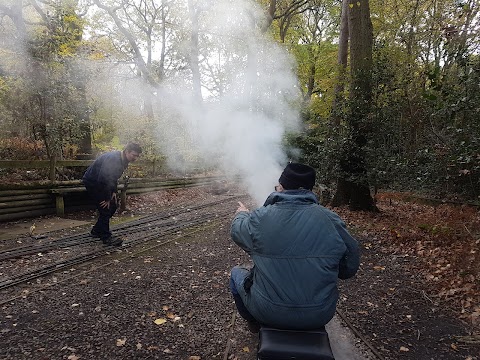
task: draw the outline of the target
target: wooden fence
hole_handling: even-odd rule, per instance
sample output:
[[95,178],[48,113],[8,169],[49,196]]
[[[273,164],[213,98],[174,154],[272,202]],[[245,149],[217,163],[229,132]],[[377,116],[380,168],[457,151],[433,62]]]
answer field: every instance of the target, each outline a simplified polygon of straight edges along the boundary
[[[94,208],[81,181],[77,181],[59,182],[52,184],[41,183],[33,184],[20,184],[0,185],[0,222],[51,214],[55,214],[63,217],[65,213],[88,208]],[[212,176],[209,177],[187,178],[157,179],[146,178],[138,179],[129,179],[128,184],[124,181],[118,185],[123,208],[127,202],[127,196],[151,192],[166,189],[213,185],[224,178]]]
[[[0,183],[0,221],[9,221],[23,218],[54,214],[62,216],[67,212],[93,207],[81,180],[59,181],[55,179],[58,167],[88,167],[94,160],[77,160],[45,161],[41,160],[29,161],[19,161],[1,160],[0,169],[49,169],[49,180],[33,181],[16,183],[8,182]],[[221,180],[221,177],[211,176],[203,176],[201,177],[190,177],[158,178],[153,177],[145,178],[122,178],[119,182],[118,188],[120,193],[122,206],[125,207],[127,196],[167,189],[209,185]],[[136,168],[146,167],[150,169],[149,173],[155,174],[158,169],[154,168],[159,164],[147,161],[134,162]]]

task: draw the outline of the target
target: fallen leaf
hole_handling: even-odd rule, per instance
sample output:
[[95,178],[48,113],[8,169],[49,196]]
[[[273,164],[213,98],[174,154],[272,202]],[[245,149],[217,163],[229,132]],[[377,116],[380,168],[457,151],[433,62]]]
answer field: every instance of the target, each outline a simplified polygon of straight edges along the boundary
[[250,351],[249,347],[247,346],[246,346],[242,348],[243,351],[249,353]]
[[158,325],[161,325],[167,322],[167,320],[163,318],[159,318],[155,320],[154,323]]
[[162,305],[162,309],[165,311],[169,309],[169,306],[164,305],[163,307]]
[[136,347],[138,350],[142,349],[142,344],[141,343],[137,343],[136,346]]
[[409,348],[402,346],[401,346],[399,350],[404,352],[408,352],[409,350]]
[[456,338],[458,342],[461,342],[467,344],[480,344],[480,334],[476,335],[472,335],[460,336],[455,336],[455,340]]
[[170,319],[174,319],[175,317],[175,315],[173,313],[169,312],[165,315]]
[[199,356],[191,356],[187,359],[190,360],[201,360],[201,357]]
[[70,360],[77,360],[80,358],[74,354],[72,354],[68,356],[67,359]]
[[127,339],[125,338],[121,339],[117,339],[116,344],[116,346],[120,347],[125,345]]

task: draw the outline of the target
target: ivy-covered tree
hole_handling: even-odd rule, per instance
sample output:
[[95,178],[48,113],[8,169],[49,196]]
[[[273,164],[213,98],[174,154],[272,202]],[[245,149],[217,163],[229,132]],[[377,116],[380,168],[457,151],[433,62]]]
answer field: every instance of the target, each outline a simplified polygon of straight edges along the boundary
[[347,205],[356,210],[377,210],[370,192],[368,177],[367,146],[371,136],[372,128],[371,118],[372,106],[372,66],[373,30],[370,15],[369,1],[358,1],[348,0],[348,26],[350,50],[350,80],[348,106],[346,119],[348,126],[348,135],[343,147],[339,165],[340,170],[335,197],[332,201],[333,206]]

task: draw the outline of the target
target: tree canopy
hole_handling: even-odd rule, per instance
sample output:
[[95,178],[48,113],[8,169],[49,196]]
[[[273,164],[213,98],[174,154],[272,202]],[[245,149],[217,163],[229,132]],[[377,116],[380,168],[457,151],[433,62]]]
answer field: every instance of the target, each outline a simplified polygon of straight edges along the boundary
[[[30,139],[42,157],[69,157],[116,146],[131,139],[145,143],[146,157],[165,157],[172,167],[219,165],[227,171],[248,170],[253,162],[272,163],[272,170],[289,160],[305,161],[316,167],[322,186],[335,188],[342,173],[341,154],[348,148],[356,164],[362,163],[362,177],[349,179],[375,189],[389,187],[429,192],[445,196],[460,196],[477,202],[480,198],[480,109],[479,6],[475,0],[398,2],[394,0],[368,2],[372,28],[369,91],[365,91],[352,71],[364,57],[343,46],[342,13],[355,8],[357,2],[333,0],[260,0],[256,1],[166,0],[41,0],[17,1],[1,0],[0,5],[0,124],[3,139]],[[359,99],[369,106],[366,112],[356,111]],[[364,36],[366,29],[347,36]],[[361,52],[371,45],[360,45]],[[360,140],[362,147],[351,146]]]

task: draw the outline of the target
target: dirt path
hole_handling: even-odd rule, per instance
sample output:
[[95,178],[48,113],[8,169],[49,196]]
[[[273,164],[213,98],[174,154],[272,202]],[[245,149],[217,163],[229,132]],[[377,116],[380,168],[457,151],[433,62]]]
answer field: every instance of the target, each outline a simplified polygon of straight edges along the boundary
[[[17,290],[18,298],[3,304],[0,309],[0,331],[2,335],[0,346],[0,359],[159,359],[198,360],[221,359],[254,360],[257,336],[249,333],[244,322],[236,313],[228,288],[228,277],[231,267],[247,260],[246,254],[231,242],[229,235],[230,219],[220,219],[174,235],[171,243],[161,246],[158,239],[137,247],[119,251],[85,266],[67,270],[72,279],[66,282],[56,283],[55,277],[46,278],[31,286]],[[343,283],[339,308],[347,319],[384,359],[479,359],[480,346],[462,344],[455,336],[466,336],[468,329],[441,304],[433,302],[425,291],[421,279],[412,270],[411,258],[383,252],[368,237],[361,239],[363,256],[361,270],[356,278]],[[135,215],[155,210],[155,205],[169,206],[163,193],[163,203],[153,198],[141,200],[142,210],[135,210]],[[350,349],[344,348],[344,354],[353,349],[359,357],[368,357],[364,347],[358,350],[355,343],[360,341],[347,332]],[[193,192],[175,199],[179,202],[194,199]],[[234,213],[237,204],[223,205],[222,212],[227,206]],[[208,197],[209,193],[197,193],[199,199]],[[347,354],[337,360],[351,360]],[[84,219],[91,219],[90,213]]]

